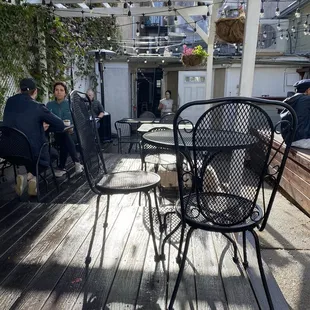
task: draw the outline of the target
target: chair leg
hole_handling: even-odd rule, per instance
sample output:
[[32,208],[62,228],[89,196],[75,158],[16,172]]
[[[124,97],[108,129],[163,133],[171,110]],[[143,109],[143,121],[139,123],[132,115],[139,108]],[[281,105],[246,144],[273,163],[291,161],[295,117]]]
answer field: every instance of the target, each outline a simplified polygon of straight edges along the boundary
[[149,216],[151,232],[151,234],[153,242],[154,249],[155,255],[154,259],[156,263],[157,262],[160,261],[160,258],[156,244],[156,238],[154,229],[154,225],[153,220],[154,222],[153,215],[152,211],[153,212],[152,208],[151,199],[149,192],[145,192],[148,198]]
[[37,193],[37,201],[40,202],[40,197],[39,182],[40,184],[39,180],[40,182],[39,176],[40,178],[39,171],[39,166],[37,161],[36,168],[36,175],[37,181],[36,179],[37,183],[36,181]]
[[[182,223],[181,220],[176,227],[167,235],[165,237],[162,242],[161,249],[161,253],[160,255],[163,260],[165,260],[165,250],[164,252],[165,245],[168,239],[170,239],[170,238],[180,227]],[[181,244],[180,245],[181,247]]]
[[164,231],[164,228],[162,224],[161,216],[158,203],[157,199],[156,186],[154,189],[154,195],[155,203],[157,214],[158,219],[159,223],[159,229],[161,233]]
[[[168,310],[173,310],[173,306],[176,298],[179,287],[182,277],[185,265],[186,257],[187,259],[187,254],[189,246],[189,243],[191,235],[194,230],[195,229],[191,227],[187,234],[185,245],[185,246],[179,272],[177,278],[172,295],[168,308]],[[182,243],[180,243],[180,247],[179,250],[182,246]]]
[[252,230],[249,232],[251,232],[254,238],[255,242],[256,252],[258,264],[261,276],[262,281],[266,295],[270,309],[270,310],[274,310],[274,308],[270,292],[268,286],[265,274],[263,267],[259,239],[256,233]]
[[53,181],[56,187],[58,194],[59,192],[59,186],[56,178],[54,169],[51,163],[50,168],[52,173]]
[[234,253],[233,260],[237,265],[239,261],[238,258],[238,249],[236,243],[230,236],[225,233],[222,233],[222,235],[226,237],[232,244],[234,249]]
[[108,226],[108,221],[107,223],[108,217],[109,208],[110,202],[110,195],[107,195],[107,205],[105,219],[103,226],[105,228],[109,227]]
[[181,228],[180,244],[178,251],[177,258],[176,256],[176,261],[179,265],[181,262],[181,257],[182,247],[185,231],[185,223],[183,223],[181,222],[182,227]]
[[97,224],[99,212],[99,206],[101,195],[98,195],[97,198],[96,207],[96,211],[94,223],[92,233],[90,244],[89,246],[87,255],[85,259],[85,263],[87,267],[88,267],[91,261],[91,252],[94,240]]
[[243,244],[243,257],[244,255],[243,261],[243,265],[245,269],[248,267],[247,255],[246,242],[246,231],[244,231],[242,232]]

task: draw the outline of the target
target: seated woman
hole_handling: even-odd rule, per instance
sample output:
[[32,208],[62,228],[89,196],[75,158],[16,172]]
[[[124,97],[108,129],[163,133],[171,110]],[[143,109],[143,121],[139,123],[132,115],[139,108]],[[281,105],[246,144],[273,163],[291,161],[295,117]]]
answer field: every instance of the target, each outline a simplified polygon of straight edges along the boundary
[[[75,146],[73,135],[73,130],[66,132],[59,132],[55,133],[55,141],[58,146],[59,144],[60,150],[59,166],[55,173],[56,177],[62,177],[66,172],[65,168],[68,154],[71,156],[72,160],[75,164],[75,169],[76,173],[80,173],[83,171],[83,167],[80,163]],[[50,111],[56,115],[64,121],[70,121],[70,124],[72,124],[72,119],[69,107],[69,103],[66,97],[68,92],[66,84],[63,82],[56,82],[53,87],[53,91],[55,98],[55,100],[47,103],[47,107]]]

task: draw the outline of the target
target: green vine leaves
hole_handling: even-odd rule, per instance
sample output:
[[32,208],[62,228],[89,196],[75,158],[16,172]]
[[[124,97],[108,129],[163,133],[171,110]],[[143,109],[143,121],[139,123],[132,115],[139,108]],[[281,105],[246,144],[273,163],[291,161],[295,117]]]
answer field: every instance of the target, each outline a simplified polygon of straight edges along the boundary
[[[111,17],[93,18],[82,20],[82,18],[59,18],[51,8],[45,6],[17,5],[9,5],[5,3],[0,3],[0,86],[1,92],[0,101],[0,105],[4,103],[5,95],[8,85],[4,85],[8,76],[12,77],[16,83],[22,78],[26,76],[31,76],[36,79],[39,87],[47,89],[51,91],[54,81],[59,80],[70,80],[70,69],[74,64],[76,69],[75,76],[89,76],[93,72],[94,66],[94,61],[87,54],[88,50],[102,48],[108,48],[111,42],[116,42],[120,34],[115,27]],[[107,41],[106,36],[107,32],[113,34],[113,41]]]

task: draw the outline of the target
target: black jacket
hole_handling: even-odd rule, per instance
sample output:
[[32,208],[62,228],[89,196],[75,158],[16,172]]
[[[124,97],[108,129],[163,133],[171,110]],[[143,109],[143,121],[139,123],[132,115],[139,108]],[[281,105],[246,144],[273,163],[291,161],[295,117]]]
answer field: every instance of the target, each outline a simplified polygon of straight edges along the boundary
[[[43,126],[43,122],[50,124],[50,131],[64,131],[64,125],[63,121],[52,113],[43,105],[34,100],[27,94],[18,94],[8,98],[5,108],[3,118],[3,125],[8,127],[15,128],[23,132],[29,140],[35,158],[38,157],[41,146],[47,141]],[[49,164],[49,157],[48,148],[46,148],[40,159],[40,164],[46,166]]]
[[284,100],[284,102],[288,104],[293,108],[297,115],[297,128],[295,136],[293,140],[293,141],[297,141],[303,139],[309,139],[310,137],[310,96],[308,96],[304,94],[297,93],[297,94]]

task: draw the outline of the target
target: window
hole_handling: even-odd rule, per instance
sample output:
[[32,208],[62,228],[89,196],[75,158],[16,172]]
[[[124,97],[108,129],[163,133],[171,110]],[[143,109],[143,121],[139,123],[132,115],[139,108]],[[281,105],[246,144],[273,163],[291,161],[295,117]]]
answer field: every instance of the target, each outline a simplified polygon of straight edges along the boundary
[[188,83],[205,83],[205,77],[201,76],[186,76],[185,78],[185,82]]

